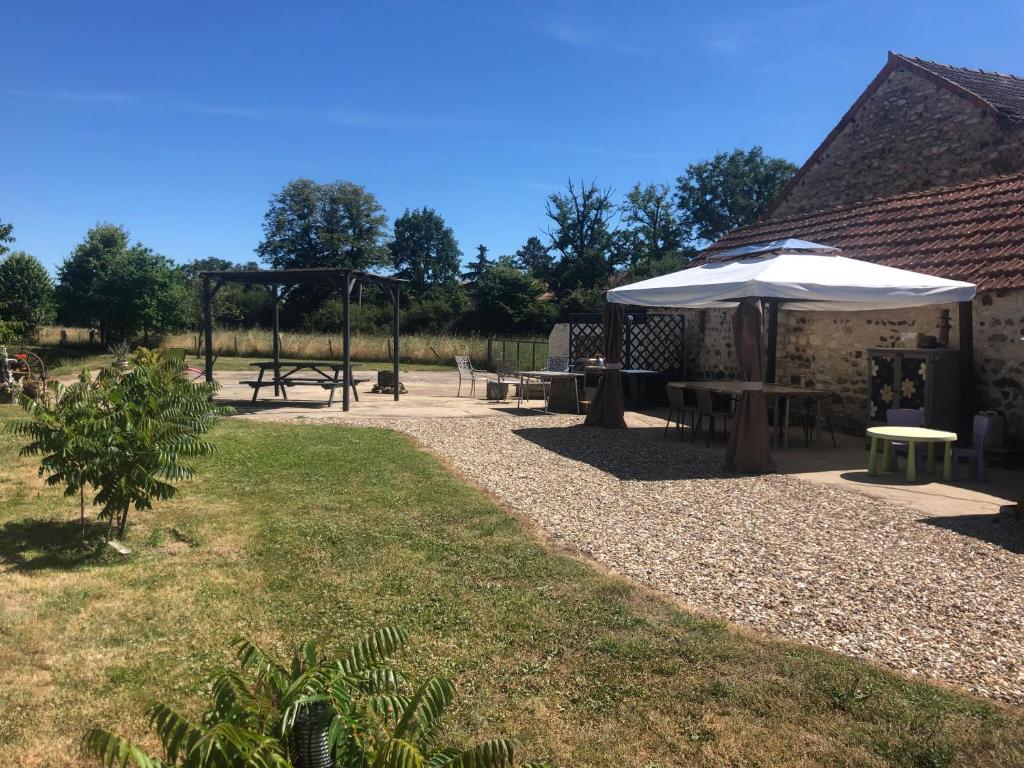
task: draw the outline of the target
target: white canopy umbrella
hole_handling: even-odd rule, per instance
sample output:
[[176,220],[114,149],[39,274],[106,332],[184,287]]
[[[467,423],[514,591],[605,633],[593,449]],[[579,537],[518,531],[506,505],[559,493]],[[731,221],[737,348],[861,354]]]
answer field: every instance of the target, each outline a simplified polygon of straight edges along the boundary
[[976,293],[975,285],[843,257],[837,248],[796,239],[787,239],[738,248],[709,255],[701,265],[607,291],[607,301],[640,306],[702,308],[735,306],[742,297],[778,300],[782,309],[830,311],[890,309],[970,301]]
[[[961,309],[961,350],[967,363],[971,357],[970,302],[977,290],[974,285],[843,257],[837,248],[796,239],[783,239],[709,254],[701,265],[607,291],[607,302],[649,307],[716,308],[741,306],[734,316],[734,338],[741,375],[745,384],[726,456],[726,465],[741,471],[760,471],[769,468],[767,415],[762,381],[774,382],[776,365],[777,315],[779,308],[818,311],[883,310],[959,302]],[[765,300],[769,309],[767,367],[761,374],[761,309],[758,300]]]

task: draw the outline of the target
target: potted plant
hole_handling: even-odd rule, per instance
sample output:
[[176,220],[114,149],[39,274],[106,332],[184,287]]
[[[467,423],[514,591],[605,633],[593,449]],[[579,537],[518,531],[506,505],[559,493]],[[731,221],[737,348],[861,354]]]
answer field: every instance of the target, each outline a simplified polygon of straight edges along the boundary
[[111,345],[108,349],[108,352],[113,355],[115,359],[113,365],[118,368],[123,370],[129,368],[129,360],[132,351],[130,345],[126,342],[122,341]]

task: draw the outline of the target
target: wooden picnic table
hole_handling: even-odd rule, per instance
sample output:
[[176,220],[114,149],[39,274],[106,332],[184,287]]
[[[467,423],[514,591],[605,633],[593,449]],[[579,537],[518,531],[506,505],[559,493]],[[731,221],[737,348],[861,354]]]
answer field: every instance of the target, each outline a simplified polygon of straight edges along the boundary
[[943,480],[949,483],[952,479],[952,446],[958,437],[956,433],[918,427],[894,426],[869,427],[867,434],[871,439],[868,469],[869,475],[878,475],[878,443],[882,441],[882,468],[888,468],[890,444],[895,441],[907,443],[907,459],[906,478],[908,482],[917,482],[917,443],[927,443],[927,472],[934,473],[935,462],[934,449],[936,443],[944,443]]
[[[774,400],[774,410],[776,430],[780,430],[783,448],[788,448],[788,435],[790,423],[791,399],[798,397],[814,398],[818,411],[815,428],[815,439],[821,440],[821,417],[822,401],[833,394],[830,390],[816,389],[791,385],[785,385],[773,383],[763,383],[763,391],[767,398]],[[707,381],[693,381],[669,382],[667,386],[726,395],[738,400],[742,393],[749,388],[750,383],[737,380],[711,380]],[[783,408],[782,419],[780,422],[780,404]]]
[[[250,386],[253,390],[252,402],[256,401],[261,388],[273,387],[275,397],[279,395],[288,400],[287,387],[301,385],[317,385],[329,392],[328,406],[332,405],[336,389],[345,385],[341,375],[345,368],[345,363],[338,361],[296,360],[255,361],[248,365],[259,370],[258,379],[239,382]],[[359,401],[357,385],[369,380],[365,378],[353,378],[349,369],[348,375],[344,377],[351,389],[355,400]],[[265,378],[268,370],[273,372],[270,378]],[[305,371],[307,375],[297,375]]]

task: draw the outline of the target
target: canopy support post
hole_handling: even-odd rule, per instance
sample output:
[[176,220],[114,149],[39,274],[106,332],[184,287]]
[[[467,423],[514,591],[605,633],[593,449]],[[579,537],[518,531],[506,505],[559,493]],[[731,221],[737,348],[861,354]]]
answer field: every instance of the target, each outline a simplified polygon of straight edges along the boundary
[[205,382],[210,383],[214,382],[213,373],[212,342],[212,301],[213,297],[211,289],[211,281],[209,277],[203,277],[203,304],[205,360]]
[[766,383],[776,383],[778,320],[779,302],[774,300],[765,300],[768,310],[768,325],[767,356],[765,376]]
[[210,383],[214,382],[213,371],[212,328],[212,301],[224,282],[219,278],[212,285],[210,276],[203,276],[203,315],[205,358],[205,382]]
[[400,397],[400,367],[399,363],[400,357],[400,313],[399,309],[400,301],[400,288],[396,285],[389,290],[393,304],[392,332],[393,334],[393,378],[392,383],[394,391],[393,394],[394,401],[399,401]]
[[279,286],[273,285],[270,290],[273,305],[272,320],[272,350],[274,366],[274,395],[279,397],[280,391],[279,381],[280,377],[280,332],[279,315],[280,293]]
[[344,275],[343,306],[343,395],[342,399],[343,409],[346,412],[350,410],[351,367],[350,352],[350,312],[352,284],[351,273],[347,272]]
[[961,410],[959,422],[961,426],[962,433],[961,437],[969,443],[973,426],[974,404],[974,345],[973,322],[973,301],[959,302],[958,308],[960,381],[961,399]]

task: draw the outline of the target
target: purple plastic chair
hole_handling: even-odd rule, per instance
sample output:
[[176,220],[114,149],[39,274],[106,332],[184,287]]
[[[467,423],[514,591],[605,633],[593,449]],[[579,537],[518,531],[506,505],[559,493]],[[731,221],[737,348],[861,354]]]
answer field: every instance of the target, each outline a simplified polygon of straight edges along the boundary
[[959,465],[959,460],[962,458],[974,461],[975,469],[975,478],[982,482],[986,480],[986,471],[984,446],[990,426],[990,417],[978,414],[974,416],[972,427],[972,444],[970,448],[953,448],[952,455],[954,474]]
[[[886,414],[887,425],[891,426],[912,427],[924,427],[924,412],[919,409],[904,409],[887,409]],[[897,459],[900,454],[906,455],[908,451],[908,443],[901,441],[892,441],[891,446],[889,471],[895,471],[897,467]],[[924,456],[924,446],[919,443],[916,445],[918,466],[923,466]]]

